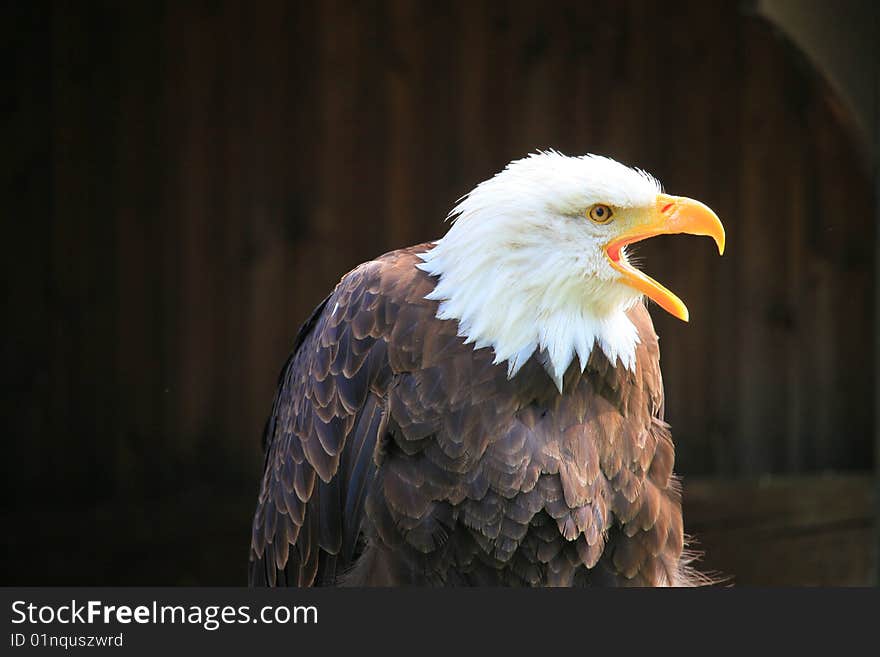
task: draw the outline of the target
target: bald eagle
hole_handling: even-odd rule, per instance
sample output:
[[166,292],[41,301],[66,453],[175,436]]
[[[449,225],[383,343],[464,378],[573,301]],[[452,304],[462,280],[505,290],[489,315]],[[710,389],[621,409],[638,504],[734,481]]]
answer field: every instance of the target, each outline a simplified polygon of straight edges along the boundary
[[680,493],[673,471],[674,449],[664,412],[658,341],[643,297],[686,322],[689,311],[678,297],[629,263],[626,246],[660,234],[685,233],[712,237],[723,254],[725,233],[717,215],[699,201],[667,195],[651,175],[602,156],[569,157],[550,150],[519,159],[465,195],[451,212],[452,226],[440,240],[390,252],[350,271],[301,327],[283,371],[264,436],[265,466],[252,531],[249,567],[250,585],[325,585],[682,586],[698,581],[685,549]]

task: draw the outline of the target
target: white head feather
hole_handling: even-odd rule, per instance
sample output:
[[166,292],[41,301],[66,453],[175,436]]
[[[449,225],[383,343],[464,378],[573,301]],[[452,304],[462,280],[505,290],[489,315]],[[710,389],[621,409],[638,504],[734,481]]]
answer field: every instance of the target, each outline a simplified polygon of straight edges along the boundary
[[467,194],[450,213],[454,225],[433,249],[420,255],[423,261],[418,267],[440,279],[429,298],[440,302],[437,318],[459,321],[459,334],[476,348],[492,347],[496,363],[507,362],[509,379],[513,377],[537,349],[548,372],[561,392],[563,375],[576,355],[583,370],[595,345],[613,362],[634,369],[638,333],[625,313],[641,295],[622,281],[621,274],[610,266],[603,247],[610,237],[609,226],[593,223],[584,216],[588,208],[600,202],[621,210],[651,208],[662,188],[648,173],[600,156],[568,157],[554,151],[540,152],[510,163],[505,169]]

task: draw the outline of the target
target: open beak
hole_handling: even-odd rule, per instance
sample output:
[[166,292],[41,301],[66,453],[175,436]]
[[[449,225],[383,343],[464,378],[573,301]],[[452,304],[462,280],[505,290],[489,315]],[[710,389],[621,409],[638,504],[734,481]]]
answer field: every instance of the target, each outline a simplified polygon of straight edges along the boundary
[[722,223],[712,210],[698,201],[684,197],[677,197],[659,193],[654,207],[647,215],[644,221],[628,229],[622,234],[616,237],[606,245],[605,251],[613,268],[622,274],[626,283],[651,299],[672,315],[686,322],[690,317],[687,307],[676,295],[659,283],[633,267],[628,263],[622,249],[628,245],[654,236],[668,234],[683,234],[700,235],[712,237],[718,246],[719,254],[723,254],[725,243],[725,233]]

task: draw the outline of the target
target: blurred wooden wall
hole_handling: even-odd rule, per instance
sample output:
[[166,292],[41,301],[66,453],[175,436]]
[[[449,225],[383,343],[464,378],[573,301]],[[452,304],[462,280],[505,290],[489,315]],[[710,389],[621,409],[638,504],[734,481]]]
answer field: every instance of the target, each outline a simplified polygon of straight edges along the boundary
[[[14,17],[1,27],[12,68],[3,172],[7,339],[2,353],[8,519],[27,525],[45,509],[71,508],[102,499],[173,498],[199,486],[237,499],[255,497],[261,462],[259,439],[278,373],[299,323],[351,266],[385,251],[440,236],[453,201],[510,161],[538,148],[606,154],[653,172],[670,192],[699,198],[718,211],[728,230],[727,254],[719,259],[710,242],[663,237],[641,248],[647,270],[680,294],[692,311],[689,326],[653,311],[662,346],[668,417],[674,427],[680,471],[688,475],[746,475],[870,469],[872,416],[872,192],[844,113],[824,83],[773,29],[732,2],[420,2],[376,0],[369,2],[13,3]],[[198,522],[241,526],[241,553],[245,555],[248,518],[225,516],[219,502],[202,509]]]

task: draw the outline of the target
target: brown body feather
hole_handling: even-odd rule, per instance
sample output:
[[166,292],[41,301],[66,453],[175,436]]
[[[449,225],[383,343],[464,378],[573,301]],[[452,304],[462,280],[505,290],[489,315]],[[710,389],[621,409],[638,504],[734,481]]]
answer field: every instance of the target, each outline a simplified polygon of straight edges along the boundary
[[266,465],[253,526],[249,579],[252,585],[684,585],[698,581],[686,564],[680,497],[673,471],[674,449],[663,415],[663,394],[657,338],[647,309],[640,303],[628,312],[639,332],[635,372],[613,364],[596,348],[583,374],[575,360],[566,373],[561,395],[535,354],[511,381],[505,365],[493,365],[493,350],[463,344],[456,321],[436,320],[437,302],[424,299],[437,281],[416,267],[423,245],[386,254],[351,271],[303,326],[282,376],[265,437]]

